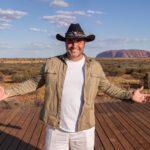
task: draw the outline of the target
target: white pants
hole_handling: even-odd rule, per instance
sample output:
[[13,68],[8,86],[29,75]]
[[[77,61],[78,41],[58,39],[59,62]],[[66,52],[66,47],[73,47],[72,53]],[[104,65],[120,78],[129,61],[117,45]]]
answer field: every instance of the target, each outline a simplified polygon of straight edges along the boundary
[[46,132],[46,137],[45,150],[69,150],[70,147],[71,149],[72,150],[94,150],[95,132],[95,127],[91,128],[90,129],[77,132],[72,133],[63,131],[61,130],[54,129],[48,126],[47,125]]

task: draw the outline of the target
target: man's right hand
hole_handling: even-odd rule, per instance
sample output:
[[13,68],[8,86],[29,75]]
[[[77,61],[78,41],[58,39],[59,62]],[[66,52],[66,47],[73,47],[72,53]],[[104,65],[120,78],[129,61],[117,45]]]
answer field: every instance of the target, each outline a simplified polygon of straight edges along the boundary
[[5,99],[8,98],[8,95],[6,95],[3,87],[0,87],[0,101]]

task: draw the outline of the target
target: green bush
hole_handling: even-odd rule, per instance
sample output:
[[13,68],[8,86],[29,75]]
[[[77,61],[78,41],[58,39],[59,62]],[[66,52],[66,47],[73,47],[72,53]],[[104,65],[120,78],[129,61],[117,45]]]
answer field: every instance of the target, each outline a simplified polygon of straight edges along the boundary
[[134,72],[131,73],[132,77],[133,77],[137,79],[143,79],[145,75],[144,73]]
[[16,73],[12,75],[12,82],[21,82],[25,80],[24,75],[24,73]]
[[13,74],[12,77],[12,82],[21,82],[27,80],[36,75],[38,71],[33,69],[32,70],[30,69],[31,70],[26,70],[23,72],[18,72]]
[[4,76],[2,72],[0,72],[0,82],[3,82],[4,80]]
[[106,70],[108,71],[108,75],[111,76],[120,76],[124,74],[125,73],[125,69],[123,68],[111,68],[110,70]]
[[147,72],[144,77],[143,79],[144,83],[144,88],[146,88],[150,89],[150,72]]
[[25,70],[24,73],[24,79],[27,80],[36,75],[39,71],[39,70],[32,69],[32,71],[30,68],[29,70]]

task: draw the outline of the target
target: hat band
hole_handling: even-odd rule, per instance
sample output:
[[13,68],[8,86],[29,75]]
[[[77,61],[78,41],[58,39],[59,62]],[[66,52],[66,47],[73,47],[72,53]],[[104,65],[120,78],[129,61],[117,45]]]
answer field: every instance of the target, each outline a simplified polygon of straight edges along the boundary
[[85,38],[87,36],[83,33],[79,32],[69,32],[67,33],[66,34],[66,38],[73,37],[81,37]]

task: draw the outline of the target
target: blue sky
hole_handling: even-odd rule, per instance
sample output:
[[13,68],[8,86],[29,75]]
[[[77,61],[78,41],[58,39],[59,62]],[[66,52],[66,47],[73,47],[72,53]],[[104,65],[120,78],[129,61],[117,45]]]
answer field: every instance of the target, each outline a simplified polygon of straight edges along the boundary
[[92,34],[96,34],[96,40],[92,42],[86,44],[85,51],[86,54],[92,57],[94,57],[99,53],[106,50],[125,49],[135,49],[150,50],[150,18],[149,20],[150,10],[149,8],[150,4],[150,0],[1,0],[0,3],[0,58],[27,58],[46,57],[50,57],[61,54],[65,53],[65,44],[62,42],[56,40],[55,36],[58,32],[63,35],[67,30],[69,23],[79,23],[87,35]]

